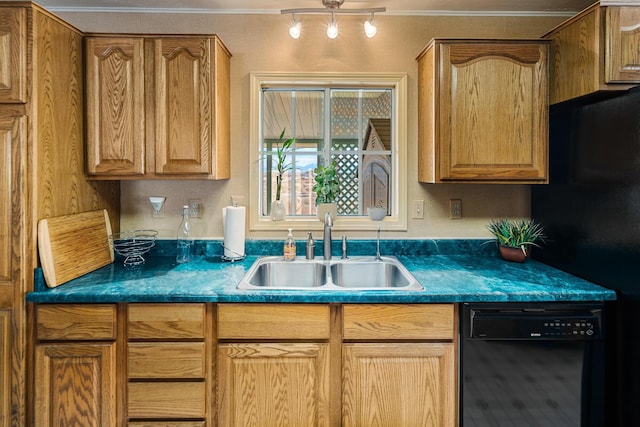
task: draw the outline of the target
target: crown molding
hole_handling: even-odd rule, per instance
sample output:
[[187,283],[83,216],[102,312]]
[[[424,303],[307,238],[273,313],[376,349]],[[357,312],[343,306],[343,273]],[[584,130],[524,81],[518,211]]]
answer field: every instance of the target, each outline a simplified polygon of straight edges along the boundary
[[[282,15],[281,10],[271,9],[217,9],[195,8],[150,8],[128,7],[44,7],[48,10],[54,13],[134,13],[157,14],[201,14],[224,15]],[[500,16],[511,17],[515,16],[532,17],[571,17],[576,15],[579,11],[461,11],[439,10],[397,10],[384,12],[385,13],[376,17],[385,16],[452,16],[479,17]]]

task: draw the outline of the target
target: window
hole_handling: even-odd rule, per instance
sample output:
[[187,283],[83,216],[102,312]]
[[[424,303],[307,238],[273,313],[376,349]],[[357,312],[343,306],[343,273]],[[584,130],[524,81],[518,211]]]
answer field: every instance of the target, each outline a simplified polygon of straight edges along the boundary
[[[340,193],[337,202],[339,220],[334,228],[351,229],[370,228],[374,226],[367,215],[367,207],[380,206],[387,209],[384,227],[390,229],[406,229],[406,177],[399,172],[406,169],[406,74],[360,74],[356,75],[259,73],[251,75],[251,172],[250,215],[252,219],[252,229],[264,229],[317,226],[313,170],[319,165],[336,164],[340,183]],[[269,215],[277,186],[276,160],[277,148],[283,146],[279,138],[284,129],[284,140],[294,136],[296,140],[287,153],[286,163],[292,166],[282,177],[280,200],[284,203],[287,214],[286,221],[271,222]]]

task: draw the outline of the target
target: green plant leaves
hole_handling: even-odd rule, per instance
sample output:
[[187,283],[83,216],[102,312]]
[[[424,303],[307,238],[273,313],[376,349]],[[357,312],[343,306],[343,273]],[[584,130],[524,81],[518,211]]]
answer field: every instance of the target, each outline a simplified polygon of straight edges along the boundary
[[494,220],[487,225],[487,229],[493,234],[500,245],[512,247],[518,247],[522,249],[526,245],[532,245],[537,246],[536,241],[544,241],[545,236],[543,227],[532,219],[526,220],[510,220],[506,219]]
[[280,200],[282,180],[284,173],[292,169],[292,163],[286,161],[288,153],[290,152],[292,146],[295,142],[296,138],[294,137],[284,140],[285,129],[283,129],[276,143],[276,169],[277,173],[276,182],[276,200]]
[[337,172],[337,165],[335,161],[330,164],[331,165],[325,166],[320,165],[314,169],[315,179],[315,183],[312,189],[316,194],[316,205],[323,203],[334,203],[340,193],[339,180]]

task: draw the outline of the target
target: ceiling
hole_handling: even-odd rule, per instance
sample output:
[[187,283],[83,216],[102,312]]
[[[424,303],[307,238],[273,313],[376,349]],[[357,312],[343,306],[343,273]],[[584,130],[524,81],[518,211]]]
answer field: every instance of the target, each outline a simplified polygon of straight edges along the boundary
[[[376,0],[345,0],[342,9],[386,7],[388,15],[419,15],[442,14],[460,15],[464,14],[475,15],[573,15],[591,4],[596,0]],[[39,4],[52,11],[75,12],[85,12],[108,11],[118,12],[139,11],[163,13],[258,13],[262,14],[279,13],[281,9],[300,8],[322,8],[322,0],[38,0]]]

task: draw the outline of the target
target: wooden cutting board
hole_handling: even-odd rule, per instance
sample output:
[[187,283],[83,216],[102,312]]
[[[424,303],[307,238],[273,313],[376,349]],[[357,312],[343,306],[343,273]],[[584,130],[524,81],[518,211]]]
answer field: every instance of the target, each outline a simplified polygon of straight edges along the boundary
[[113,262],[114,258],[114,250],[108,239],[112,232],[108,214],[106,210],[93,211],[44,219],[40,220],[38,224],[38,245],[41,265],[47,286],[52,288]]

